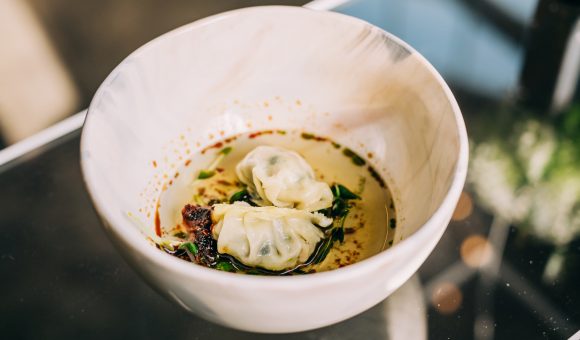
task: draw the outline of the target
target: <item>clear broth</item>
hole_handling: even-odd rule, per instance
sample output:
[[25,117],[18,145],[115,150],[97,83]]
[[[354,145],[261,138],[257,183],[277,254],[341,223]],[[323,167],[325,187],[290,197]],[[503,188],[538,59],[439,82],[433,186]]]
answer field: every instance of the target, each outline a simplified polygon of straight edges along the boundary
[[[344,242],[336,243],[324,261],[304,268],[305,272],[317,272],[331,270],[360,261],[376,254],[392,245],[397,222],[396,211],[391,193],[385,183],[369,163],[370,153],[367,159],[328,139],[299,131],[271,130],[244,134],[219,141],[195,154],[181,166],[171,180],[167,182],[160,196],[156,216],[156,229],[159,236],[170,236],[183,231],[181,210],[186,203],[208,205],[215,202],[227,202],[231,196],[242,188],[235,174],[235,167],[251,150],[260,145],[278,146],[298,152],[314,169],[317,179],[329,184],[338,183],[343,185],[360,196],[362,200],[352,200],[354,204],[346,220]],[[201,180],[197,179],[198,174],[216,159],[219,152],[226,147],[230,147],[231,151],[219,165],[214,176]]]

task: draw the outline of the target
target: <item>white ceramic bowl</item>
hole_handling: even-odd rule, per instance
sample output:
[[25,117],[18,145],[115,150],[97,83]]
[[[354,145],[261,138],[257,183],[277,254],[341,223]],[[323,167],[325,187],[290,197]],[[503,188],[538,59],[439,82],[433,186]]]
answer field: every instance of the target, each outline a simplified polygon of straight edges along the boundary
[[[437,243],[446,228],[463,187],[467,168],[468,144],[461,114],[453,95],[441,77],[425,59],[401,40],[363,21],[336,13],[320,12],[294,7],[257,7],[228,12],[197,21],[166,34],[140,48],[121,63],[101,85],[90,106],[81,141],[81,162],[86,184],[107,232],[126,258],[153,287],[189,311],[214,322],[239,329],[258,332],[296,332],[329,325],[353,316],[380,302],[405,282],[421,265]],[[373,152],[372,162],[394,192],[398,211],[397,245],[361,262],[333,271],[293,277],[265,277],[227,273],[195,265],[170,256],[151,246],[146,237],[153,232],[153,210],[166,175],[174,173],[177,166],[193,152],[215,141],[218,136],[271,128],[301,129],[327,136],[364,154]]]

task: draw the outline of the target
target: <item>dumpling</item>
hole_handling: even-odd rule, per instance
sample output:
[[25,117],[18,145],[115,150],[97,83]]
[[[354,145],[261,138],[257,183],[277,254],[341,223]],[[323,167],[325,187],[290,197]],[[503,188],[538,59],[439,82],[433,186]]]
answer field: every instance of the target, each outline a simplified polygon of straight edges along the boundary
[[213,238],[217,240],[217,252],[230,254],[244,264],[253,267],[259,267],[276,271],[293,268],[302,263],[306,262],[315,249],[317,244],[325,235],[318,227],[327,227],[333,223],[331,219],[319,213],[312,213],[301,210],[273,207],[254,207],[244,202],[236,202],[232,204],[215,204],[212,216],[215,222],[212,232]]
[[333,196],[329,185],[315,179],[313,170],[310,166],[298,153],[280,148],[269,146],[258,146],[248,154],[236,167],[236,173],[241,182],[247,185],[255,203],[262,206],[269,205],[286,208],[294,208],[302,210],[313,211],[327,208],[332,205]]

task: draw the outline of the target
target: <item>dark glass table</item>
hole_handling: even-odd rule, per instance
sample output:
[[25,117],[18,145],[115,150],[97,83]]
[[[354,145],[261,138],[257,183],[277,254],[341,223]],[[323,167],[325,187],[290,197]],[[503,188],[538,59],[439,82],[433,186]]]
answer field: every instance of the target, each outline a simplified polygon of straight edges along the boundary
[[[449,82],[463,111],[471,143],[471,166],[467,185],[451,223],[439,244],[418,273],[394,294],[367,312],[336,325],[309,332],[274,336],[239,332],[210,323],[190,314],[159,296],[125,263],[103,232],[82,181],[79,163],[80,114],[58,129],[0,153],[0,227],[0,288],[2,299],[0,306],[0,337],[7,339],[125,338],[224,339],[266,338],[349,339],[492,339],[562,339],[571,337],[580,330],[580,196],[577,181],[580,177],[580,102],[558,115],[549,115],[546,110],[526,106],[512,91],[519,86],[520,73],[526,61],[526,51],[521,40],[505,34],[466,3],[459,1],[360,1],[343,5],[336,10],[359,16],[383,27],[405,39],[426,56]],[[530,26],[534,8],[515,14],[523,28]]]

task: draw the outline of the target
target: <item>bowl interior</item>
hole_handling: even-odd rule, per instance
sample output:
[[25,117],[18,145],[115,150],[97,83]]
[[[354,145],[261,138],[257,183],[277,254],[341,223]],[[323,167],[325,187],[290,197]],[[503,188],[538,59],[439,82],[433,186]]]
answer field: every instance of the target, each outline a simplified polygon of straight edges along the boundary
[[372,164],[388,184],[395,198],[398,216],[397,241],[408,237],[418,230],[441,204],[451,186],[459,156],[460,140],[454,105],[448,91],[437,74],[423,58],[398,39],[362,21],[338,14],[283,7],[262,7],[229,12],[185,26],[151,42],[128,57],[104,82],[91,104],[83,133],[81,150],[83,169],[87,183],[99,210],[115,229],[137,229],[144,237],[152,235],[156,202],[168,179],[190,155],[221,138],[245,132],[269,129],[298,129],[326,136],[362,154],[373,153]]

